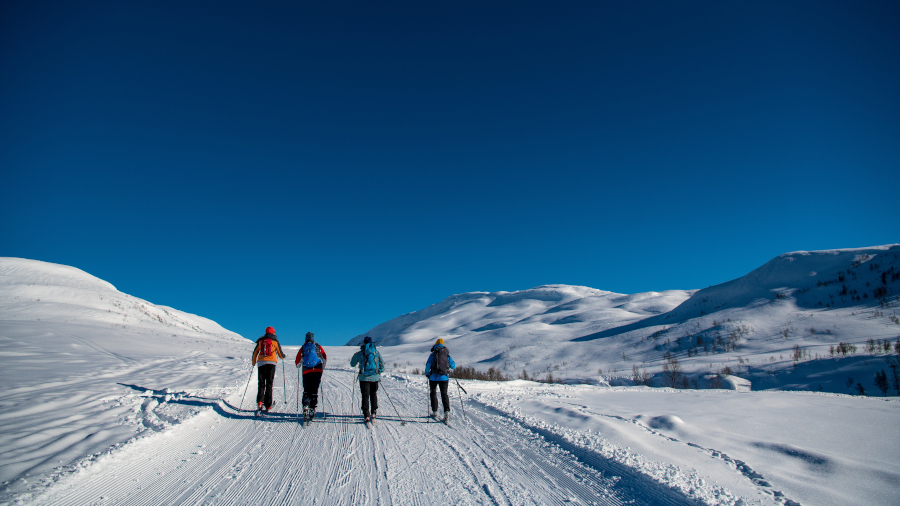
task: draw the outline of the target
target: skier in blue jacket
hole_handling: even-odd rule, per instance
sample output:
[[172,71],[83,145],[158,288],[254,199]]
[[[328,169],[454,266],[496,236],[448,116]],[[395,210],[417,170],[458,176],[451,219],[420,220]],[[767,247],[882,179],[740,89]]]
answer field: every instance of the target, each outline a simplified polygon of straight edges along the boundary
[[444,339],[437,339],[425,366],[425,371],[429,378],[430,398],[432,414],[430,415],[438,421],[437,409],[438,405],[436,392],[436,388],[440,386],[442,404],[444,409],[444,416],[442,422],[449,423],[450,403],[448,392],[449,378],[449,371],[455,368],[455,363],[450,355],[448,350],[444,345]]

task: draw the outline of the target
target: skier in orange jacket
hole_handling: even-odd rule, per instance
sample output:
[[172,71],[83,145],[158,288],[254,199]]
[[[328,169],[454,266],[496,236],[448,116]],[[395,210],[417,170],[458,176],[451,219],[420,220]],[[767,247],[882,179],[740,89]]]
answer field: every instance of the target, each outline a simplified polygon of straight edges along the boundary
[[284,359],[285,357],[273,327],[267,327],[265,335],[257,339],[251,362],[254,366],[259,365],[258,374],[258,387],[257,400],[258,412],[262,414],[267,413],[273,404],[273,386],[278,358]]

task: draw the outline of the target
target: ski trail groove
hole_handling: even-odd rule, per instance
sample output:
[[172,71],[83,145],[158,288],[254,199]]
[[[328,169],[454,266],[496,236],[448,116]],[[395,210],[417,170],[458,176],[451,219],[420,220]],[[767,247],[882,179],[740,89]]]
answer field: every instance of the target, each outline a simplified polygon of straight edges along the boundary
[[[418,414],[428,390],[400,377],[385,375],[382,380],[398,411],[395,416],[382,416],[372,430],[361,424],[354,371],[330,369],[324,377],[323,411],[309,426],[301,428],[294,412],[277,412],[259,418],[224,401],[181,424],[137,440],[68,475],[62,476],[35,500],[35,504],[72,505],[101,503],[107,505],[167,504],[171,505],[320,504],[356,506],[379,505],[423,506],[437,503],[511,505],[557,505],[575,503],[603,505],[640,504],[694,505],[676,490],[670,490],[566,443],[554,435],[525,425],[472,401],[466,408],[466,418],[456,418],[456,430],[439,423],[427,423]],[[288,391],[301,387],[293,376],[289,375]],[[390,404],[382,404],[380,412],[394,411]]]

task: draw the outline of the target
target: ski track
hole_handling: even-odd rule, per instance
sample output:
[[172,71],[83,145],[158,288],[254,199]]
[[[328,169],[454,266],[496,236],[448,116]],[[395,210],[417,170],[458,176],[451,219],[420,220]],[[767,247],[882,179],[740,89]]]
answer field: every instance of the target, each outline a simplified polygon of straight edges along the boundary
[[[424,506],[436,503],[510,505],[585,504],[605,505],[638,504],[696,505],[696,501],[585,449],[568,448],[550,434],[522,424],[479,403],[467,402],[464,418],[456,397],[452,412],[454,428],[427,420],[427,389],[404,378],[384,375],[379,393],[379,418],[372,430],[365,427],[359,414],[357,385],[353,371],[331,369],[325,374],[315,421],[305,428],[298,423],[295,398],[285,405],[283,388],[275,389],[276,409],[265,417],[255,417],[252,410],[239,410],[235,394],[186,422],[139,439],[66,475],[57,477],[57,482],[27,503],[61,505],[132,505],[155,504],[180,505],[214,504],[219,505],[268,504],[403,505]],[[294,392],[298,382],[288,374],[288,392]],[[253,391],[248,391],[244,405],[253,406]]]

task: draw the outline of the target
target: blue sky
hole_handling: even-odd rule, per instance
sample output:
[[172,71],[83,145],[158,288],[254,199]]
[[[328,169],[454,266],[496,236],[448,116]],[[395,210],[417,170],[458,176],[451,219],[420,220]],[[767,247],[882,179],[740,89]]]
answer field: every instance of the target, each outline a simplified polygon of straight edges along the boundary
[[289,345],[311,329],[325,345],[339,345],[380,323],[464,291],[513,291],[554,282],[622,292],[700,288],[734,279],[787,251],[871,246],[898,241],[897,197],[900,169],[900,11],[897,2],[462,2],[441,5],[425,2],[292,2],[262,6],[239,2],[5,2],[0,7],[0,254],[76,266],[135,296],[207,317],[251,339],[271,324]]

